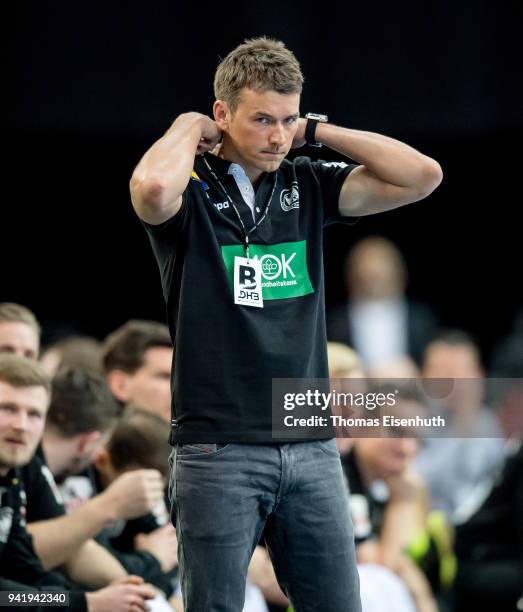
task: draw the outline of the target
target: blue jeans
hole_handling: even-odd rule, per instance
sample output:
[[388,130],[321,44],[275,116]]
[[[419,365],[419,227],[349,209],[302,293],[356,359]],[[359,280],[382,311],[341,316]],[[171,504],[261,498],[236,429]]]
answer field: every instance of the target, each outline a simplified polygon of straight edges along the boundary
[[186,612],[241,612],[243,608],[247,570],[253,552],[263,532],[280,586],[290,599],[295,612],[361,612],[359,581],[356,566],[353,532],[340,460],[335,439],[325,441],[311,441],[277,444],[186,444],[175,447],[171,455],[171,514],[177,530],[182,590]]

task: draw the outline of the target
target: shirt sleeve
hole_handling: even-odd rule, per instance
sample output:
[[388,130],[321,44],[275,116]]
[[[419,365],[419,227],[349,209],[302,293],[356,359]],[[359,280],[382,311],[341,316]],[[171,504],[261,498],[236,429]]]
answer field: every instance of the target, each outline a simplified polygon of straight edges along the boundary
[[339,198],[342,186],[347,177],[357,165],[340,161],[330,161],[318,160],[311,163],[312,167],[320,183],[323,196],[324,212],[324,227],[334,223],[354,224],[359,218],[342,216],[339,211]]
[[160,249],[165,248],[173,249],[173,247],[183,234],[189,221],[191,208],[190,203],[190,195],[189,190],[190,186],[188,186],[182,195],[182,203],[180,208],[176,214],[162,223],[155,225],[150,224],[142,220],[141,223],[145,229],[154,249],[156,247]]
[[179,210],[174,216],[162,223],[157,225],[151,225],[142,220],[141,222],[146,231],[156,260],[158,265],[162,281],[162,286],[168,286],[174,270],[176,254],[183,243],[186,232],[190,219],[192,207],[190,203],[190,184],[182,195],[182,204]]

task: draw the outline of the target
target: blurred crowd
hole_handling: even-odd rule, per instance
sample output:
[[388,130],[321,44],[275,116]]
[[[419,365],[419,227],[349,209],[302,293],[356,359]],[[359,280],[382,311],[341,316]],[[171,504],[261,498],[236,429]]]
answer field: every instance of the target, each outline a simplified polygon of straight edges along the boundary
[[[442,329],[436,312],[407,298],[407,270],[400,252],[390,241],[376,236],[362,240],[348,253],[345,270],[347,301],[328,310],[329,364],[331,379],[357,379],[385,388],[387,384],[437,379],[475,381],[440,401],[450,427],[444,436],[422,436],[411,430],[394,428],[379,437],[356,437],[346,432],[337,437],[354,526],[364,612],[514,611],[523,609],[523,451],[521,446],[523,405],[523,310],[514,323],[513,331],[485,360],[474,338],[462,329]],[[41,349],[41,327],[32,311],[22,304],[0,302],[0,591],[69,590],[72,609],[99,612],[127,610],[183,610],[178,572],[177,537],[170,519],[168,445],[171,404],[170,384],[173,349],[167,326],[153,321],[130,320],[103,339],[71,335]],[[284,612],[290,605],[276,580],[270,557],[262,538],[249,566],[245,612]],[[410,383],[401,395],[402,409],[430,411],[426,395]]]

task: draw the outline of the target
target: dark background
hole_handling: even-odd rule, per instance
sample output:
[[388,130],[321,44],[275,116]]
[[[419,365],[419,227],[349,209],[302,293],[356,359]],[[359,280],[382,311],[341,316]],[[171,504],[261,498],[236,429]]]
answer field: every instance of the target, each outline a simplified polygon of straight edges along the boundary
[[324,112],[338,124],[383,133],[406,141],[441,162],[445,175],[443,185],[425,201],[382,215],[364,218],[353,227],[328,228],[325,253],[327,297],[330,304],[343,297],[342,259],[353,241],[371,233],[388,236],[402,248],[410,271],[409,295],[434,305],[445,325],[463,327],[477,336],[487,359],[496,342],[509,332],[521,298],[520,170],[523,104],[516,87],[521,79],[518,39],[522,15],[511,11],[508,4],[482,0],[438,3],[409,2],[249,3],[234,2],[203,4],[171,2],[60,2],[20,3],[15,18],[6,23],[16,38],[8,50],[14,78],[15,119],[8,127],[3,144],[10,162],[4,181],[1,235],[2,261],[0,300],[17,301],[31,307],[45,326],[44,341],[70,330],[102,336],[130,317],[165,319],[157,268],[145,234],[130,206],[127,182],[138,159],[180,113],[189,110],[211,113],[213,76],[218,60],[245,38],[264,34],[282,39],[297,54],[306,77],[301,112]]

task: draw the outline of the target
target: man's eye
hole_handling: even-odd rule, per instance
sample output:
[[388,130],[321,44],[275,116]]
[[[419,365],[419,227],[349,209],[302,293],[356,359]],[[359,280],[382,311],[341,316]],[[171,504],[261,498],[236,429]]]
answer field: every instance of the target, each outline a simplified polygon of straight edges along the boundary
[[15,406],[11,404],[0,404],[0,410],[4,412],[11,413],[15,413],[16,411],[16,406]]
[[296,122],[297,120],[297,118],[295,117],[290,117],[285,120],[285,122],[288,124],[292,124]]
[[260,117],[256,120],[263,125],[268,125],[269,123],[269,119],[265,117]]

